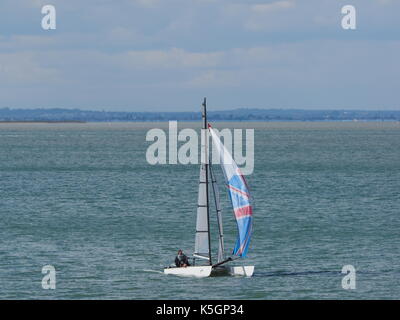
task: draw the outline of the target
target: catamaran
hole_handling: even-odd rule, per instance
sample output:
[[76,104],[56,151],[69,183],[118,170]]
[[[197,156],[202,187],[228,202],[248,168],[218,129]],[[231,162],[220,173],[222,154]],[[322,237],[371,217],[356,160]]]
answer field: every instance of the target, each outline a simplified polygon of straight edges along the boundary
[[[185,267],[168,267],[164,269],[164,274],[171,274],[181,276],[202,277],[206,277],[218,275],[226,275],[243,276],[252,277],[254,270],[254,266],[233,266],[229,264],[239,258],[244,258],[247,253],[252,233],[253,217],[253,212],[249,190],[245,179],[233,158],[207,120],[206,97],[202,105],[202,118],[203,126],[201,144],[201,149],[202,147],[198,196],[198,202],[195,241],[195,248],[192,259],[192,265]],[[216,148],[224,176],[234,213],[238,229],[238,234],[235,246],[231,256],[226,257],[225,253],[222,220],[222,213],[220,203],[220,196],[216,178],[208,151],[208,138],[210,134]],[[211,248],[210,219],[210,193],[212,193],[216,212],[218,231],[218,246],[217,261],[213,264]]]

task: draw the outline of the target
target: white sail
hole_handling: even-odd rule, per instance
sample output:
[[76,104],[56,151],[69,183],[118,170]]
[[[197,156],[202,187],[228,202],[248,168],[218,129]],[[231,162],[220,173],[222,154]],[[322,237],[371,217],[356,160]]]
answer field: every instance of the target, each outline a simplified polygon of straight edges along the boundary
[[195,249],[194,255],[209,259],[209,236],[208,219],[207,186],[206,171],[205,164],[202,164],[200,170],[199,188],[198,197],[197,219],[196,224]]
[[199,183],[198,203],[196,227],[195,246],[194,257],[207,259],[209,264],[212,264],[210,248],[209,219],[209,192],[208,190],[209,186],[208,171],[209,171],[207,158],[208,159],[207,141],[208,135],[206,113],[206,99],[204,99],[203,106],[203,129],[201,133],[202,134],[201,155],[201,161]]

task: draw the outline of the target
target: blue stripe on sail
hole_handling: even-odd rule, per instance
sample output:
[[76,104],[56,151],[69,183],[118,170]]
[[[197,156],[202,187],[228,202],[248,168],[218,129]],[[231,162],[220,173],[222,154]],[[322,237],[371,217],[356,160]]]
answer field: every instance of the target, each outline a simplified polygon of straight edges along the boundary
[[233,254],[238,256],[245,257],[247,253],[250,242],[252,230],[252,219],[254,219],[250,216],[237,220],[238,232],[239,232],[235,247],[233,251]]
[[[238,235],[235,247],[232,254],[245,257],[247,253],[250,242],[252,230],[252,216],[240,217],[236,216],[237,225],[238,229]],[[248,189],[241,176],[235,175],[228,181],[228,187],[229,193],[234,210],[242,207],[250,206],[249,193]]]
[[238,176],[239,175],[234,175],[228,182],[229,193],[231,197],[232,204],[234,209],[250,205],[249,197],[249,193],[247,187],[243,181],[242,177]]
[[229,189],[229,193],[234,210],[235,209],[246,206],[250,205],[250,203],[249,199],[239,195],[233,191]]

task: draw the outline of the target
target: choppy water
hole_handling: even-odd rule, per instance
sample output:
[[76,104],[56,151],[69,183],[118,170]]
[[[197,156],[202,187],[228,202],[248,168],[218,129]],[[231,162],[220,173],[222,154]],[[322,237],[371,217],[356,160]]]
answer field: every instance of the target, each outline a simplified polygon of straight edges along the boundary
[[[316,299],[400,299],[400,123],[215,123],[215,127],[255,128],[255,172],[248,178],[255,200],[255,229],[247,263],[257,266],[253,278],[224,277],[201,279],[190,279],[164,275],[159,271],[171,262],[177,249],[183,247],[188,253],[193,249],[198,169],[195,165],[175,165],[151,166],[146,162],[145,152],[150,143],[144,141],[148,128],[166,126],[160,123],[68,124],[0,124],[0,298],[7,299],[83,299],[99,298],[104,299]],[[356,269],[356,290],[342,290],[340,268],[351,263]],[[223,199],[225,220],[226,246],[232,249],[235,229],[226,195]],[[48,263],[56,267],[56,290],[43,290],[41,268]],[[181,122],[180,128],[197,125]]]

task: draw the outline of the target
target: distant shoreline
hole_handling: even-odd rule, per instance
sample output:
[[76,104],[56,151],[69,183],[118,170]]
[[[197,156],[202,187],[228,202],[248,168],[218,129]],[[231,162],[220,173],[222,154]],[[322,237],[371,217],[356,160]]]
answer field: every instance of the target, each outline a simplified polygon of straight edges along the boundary
[[6,121],[0,120],[0,124],[3,123],[19,124],[20,123],[26,124],[39,123],[49,124],[56,123],[87,123],[87,121],[73,121],[75,120],[67,121],[45,121],[37,120],[39,121],[34,120],[30,121],[30,120],[25,121],[21,120],[11,121]]
[[[75,109],[18,109],[0,108],[0,123],[75,123],[98,122],[154,122],[177,121],[201,121],[201,112],[196,112],[132,112],[104,111],[95,111]],[[258,121],[266,122],[285,121],[400,121],[400,110],[327,110],[278,109],[265,109],[242,108],[230,110],[208,110],[208,121],[245,121],[249,122]]]
[[[233,123],[300,123],[367,123],[400,123],[400,120],[390,119],[364,119],[342,120],[331,119],[327,120],[291,120],[287,119],[273,120],[259,119],[261,120],[243,120],[237,119],[233,120],[229,119],[213,119],[209,121],[216,123],[222,122]],[[198,123],[198,120],[189,120],[185,119],[173,120],[167,119],[169,120],[132,120],[96,121],[52,121],[8,121],[4,121],[0,120],[0,124],[101,124],[136,123],[167,123],[171,121],[176,121],[182,123],[186,122],[189,123]]]

